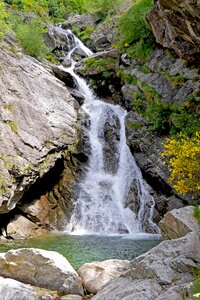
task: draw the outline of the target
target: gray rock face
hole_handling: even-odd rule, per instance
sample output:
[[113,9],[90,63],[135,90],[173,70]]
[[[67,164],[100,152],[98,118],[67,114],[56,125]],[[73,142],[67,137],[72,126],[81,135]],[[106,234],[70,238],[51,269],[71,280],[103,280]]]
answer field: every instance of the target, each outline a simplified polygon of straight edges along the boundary
[[0,101],[1,105],[0,114],[0,140],[1,144],[0,155],[0,212],[5,213],[14,208],[23,195],[34,182],[48,172],[62,155],[61,149],[67,149],[68,146],[74,143],[75,135],[75,130],[74,126],[77,114],[74,108],[74,100],[70,95],[64,84],[53,76],[37,61],[30,57],[19,54],[17,56],[8,50],[0,49],[1,70],[0,75]]
[[200,23],[199,19],[200,15],[199,6],[199,1],[170,0],[172,1],[160,0],[156,1],[155,5],[147,16],[147,19],[156,38],[157,42],[163,46],[174,50],[178,56],[194,61],[199,59],[200,55],[199,50],[200,46],[199,31],[199,27]]
[[142,83],[144,83],[155,90],[164,100],[173,103],[181,103],[185,101],[191,94],[198,90],[200,84],[199,81],[199,73],[198,68],[192,67],[186,67],[186,61],[182,59],[176,59],[159,49],[154,51],[146,64],[149,69],[146,75],[139,67],[133,67],[129,73],[134,77],[139,80],[139,87],[141,91],[145,91],[144,90]]
[[133,282],[131,277],[125,277],[127,278],[119,277],[121,278],[114,279],[99,292],[93,299],[96,300],[134,300],[153,300],[157,299],[158,296],[162,290],[161,286],[154,280],[150,279],[142,280],[135,280],[133,284]]
[[179,209],[175,209],[167,213],[161,221],[160,220],[159,227],[160,227],[162,236],[166,239],[172,239],[181,237],[188,233],[192,231],[198,231],[199,227],[197,221],[194,216],[194,207],[192,206],[188,206]]
[[198,268],[198,264],[200,261],[200,251],[199,247],[200,239],[199,232],[195,232],[189,233],[185,236],[176,240],[164,241],[157,246],[146,253],[138,257],[131,261],[130,268],[123,276],[112,280],[94,297],[94,300],[121,300],[125,299],[152,300],[157,299],[161,300],[168,299],[175,299],[180,300],[181,290],[184,291],[185,285],[193,280],[193,271]]
[[76,15],[78,14],[71,16],[62,24],[62,28],[66,29],[70,27],[70,28],[77,27],[82,31],[88,28],[88,27],[93,28],[95,27],[95,22],[94,18],[90,15],[85,14],[81,15]]
[[65,258],[60,254],[56,252],[52,251],[47,251],[39,249],[29,248],[25,249],[11,250],[6,253],[0,253],[0,275],[5,277],[9,277],[20,281],[24,283],[28,283],[37,286],[49,289],[56,290],[60,290],[66,280],[70,278],[73,283],[73,288],[71,291],[69,288],[68,292],[73,294],[76,285],[76,294],[82,295],[83,293],[82,285],[80,284],[81,280],[77,273]]
[[119,119],[111,114],[108,114],[107,118],[105,122],[102,134],[102,139],[104,139],[103,153],[104,165],[105,172],[111,173],[112,174],[116,174],[118,167],[120,154],[119,151],[119,146],[118,146],[120,139],[120,123]]
[[34,289],[29,286],[15,280],[8,278],[4,278],[0,277],[0,291],[1,299],[4,300],[37,300],[39,299],[36,292],[35,293]]

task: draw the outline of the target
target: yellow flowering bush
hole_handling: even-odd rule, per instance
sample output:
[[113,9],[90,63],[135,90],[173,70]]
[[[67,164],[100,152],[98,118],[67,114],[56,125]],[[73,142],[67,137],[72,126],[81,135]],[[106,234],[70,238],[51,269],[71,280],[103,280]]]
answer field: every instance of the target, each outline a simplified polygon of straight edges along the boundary
[[168,165],[170,173],[169,182],[172,183],[177,192],[181,194],[191,193],[194,195],[200,195],[200,132],[197,132],[194,137],[190,138],[184,134],[179,134],[177,138],[170,138],[166,139],[164,146],[165,149],[162,155],[165,159],[165,163]]

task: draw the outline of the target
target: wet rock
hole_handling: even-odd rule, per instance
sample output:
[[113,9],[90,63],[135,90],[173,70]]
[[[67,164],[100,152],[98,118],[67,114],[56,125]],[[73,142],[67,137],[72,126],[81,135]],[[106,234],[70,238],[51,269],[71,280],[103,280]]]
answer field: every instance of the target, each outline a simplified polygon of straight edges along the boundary
[[46,45],[52,49],[53,50],[57,49],[61,50],[64,49],[69,50],[69,42],[68,38],[66,34],[66,31],[60,27],[52,25],[53,24],[49,24],[47,25],[49,30],[47,34],[45,36],[45,41]]
[[52,69],[56,77],[65,83],[66,85],[67,86],[71,88],[76,88],[77,84],[73,76],[69,73],[60,67],[54,66],[52,66]]
[[77,100],[80,105],[82,105],[84,103],[85,99],[85,97],[77,90],[73,89],[71,92],[71,95]]
[[194,207],[192,206],[189,206],[178,209],[175,209],[167,213],[161,221],[160,220],[159,227],[160,227],[162,236],[166,239],[175,239],[183,236],[192,231],[198,231],[199,227],[197,221],[194,216]]
[[78,272],[80,276],[83,280],[83,285],[86,289],[88,291],[95,294],[106,284],[112,279],[118,277],[124,273],[128,268],[130,263],[128,262],[130,261],[122,260],[118,260],[114,259],[116,260],[108,260],[101,262],[87,263],[83,265],[79,268]]
[[158,0],[155,4],[147,16],[147,19],[155,36],[158,43],[159,43],[164,47],[171,49],[175,51],[177,55],[188,60],[193,61],[198,61],[200,54],[199,50],[200,46],[199,33],[199,6],[198,1],[184,1],[172,0],[174,1]]
[[4,300],[37,300],[39,299],[35,290],[31,287],[15,280],[8,278],[4,278],[0,277],[0,291],[1,299]]
[[28,219],[23,216],[17,215],[16,215],[15,219],[8,224],[6,229],[7,235],[8,237],[12,237],[14,239],[30,238],[32,237],[41,235],[47,232],[46,230],[41,228],[36,224],[32,222]]
[[60,254],[56,252],[52,251],[47,251],[39,249],[29,248],[25,249],[11,250],[6,253],[0,253],[0,275],[5,277],[9,277],[20,281],[24,283],[28,283],[37,286],[55,290],[59,290],[67,279],[71,278],[73,282],[73,291],[76,284],[78,293],[78,294],[82,294],[82,286],[80,286],[80,278],[76,272],[66,259]]
[[117,172],[118,168],[120,154],[119,150],[120,134],[120,130],[121,126],[120,125],[120,121],[117,116],[116,116],[111,112],[113,111],[107,111],[107,116],[104,122],[104,126],[101,134],[101,138],[104,139],[103,152],[104,167],[105,171],[106,172],[114,174]]
[[67,68],[70,67],[71,67],[71,61],[69,60],[64,60],[62,63],[63,67]]

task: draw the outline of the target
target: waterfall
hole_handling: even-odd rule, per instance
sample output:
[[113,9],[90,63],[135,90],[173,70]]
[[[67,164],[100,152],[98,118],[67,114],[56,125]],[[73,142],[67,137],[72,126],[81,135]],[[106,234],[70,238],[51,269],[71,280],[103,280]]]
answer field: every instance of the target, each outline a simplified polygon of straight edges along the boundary
[[[99,233],[104,234],[133,233],[144,232],[144,224],[146,223],[151,232],[158,233],[158,227],[153,223],[152,218],[153,209],[155,204],[153,197],[149,193],[147,185],[144,181],[141,173],[126,143],[125,124],[126,111],[119,106],[106,103],[97,97],[87,84],[86,81],[75,73],[75,62],[72,57],[75,50],[80,48],[88,57],[93,54],[70,30],[66,30],[66,36],[70,45],[66,60],[71,60],[71,67],[67,68],[61,67],[66,71],[72,75],[76,80],[79,92],[84,96],[85,100],[82,109],[89,119],[88,135],[91,152],[85,176],[79,184],[78,189],[79,193],[75,201],[75,205],[71,220],[65,231],[79,233]],[[136,190],[136,197],[139,203],[139,208],[137,212],[130,209],[126,203],[133,185]]]

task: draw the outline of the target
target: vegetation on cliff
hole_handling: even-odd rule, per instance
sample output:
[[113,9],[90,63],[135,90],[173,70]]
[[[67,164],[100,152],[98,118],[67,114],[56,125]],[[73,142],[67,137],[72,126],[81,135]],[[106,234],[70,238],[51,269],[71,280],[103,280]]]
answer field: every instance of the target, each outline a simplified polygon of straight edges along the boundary
[[189,138],[187,135],[183,134],[178,135],[176,138],[168,138],[164,146],[165,150],[162,155],[165,157],[170,158],[165,162],[169,165],[170,175],[169,182],[173,183],[174,187],[177,191],[177,192],[181,194],[192,193],[196,196],[200,194],[200,183],[199,179],[200,171],[200,134],[196,132],[196,136]]

